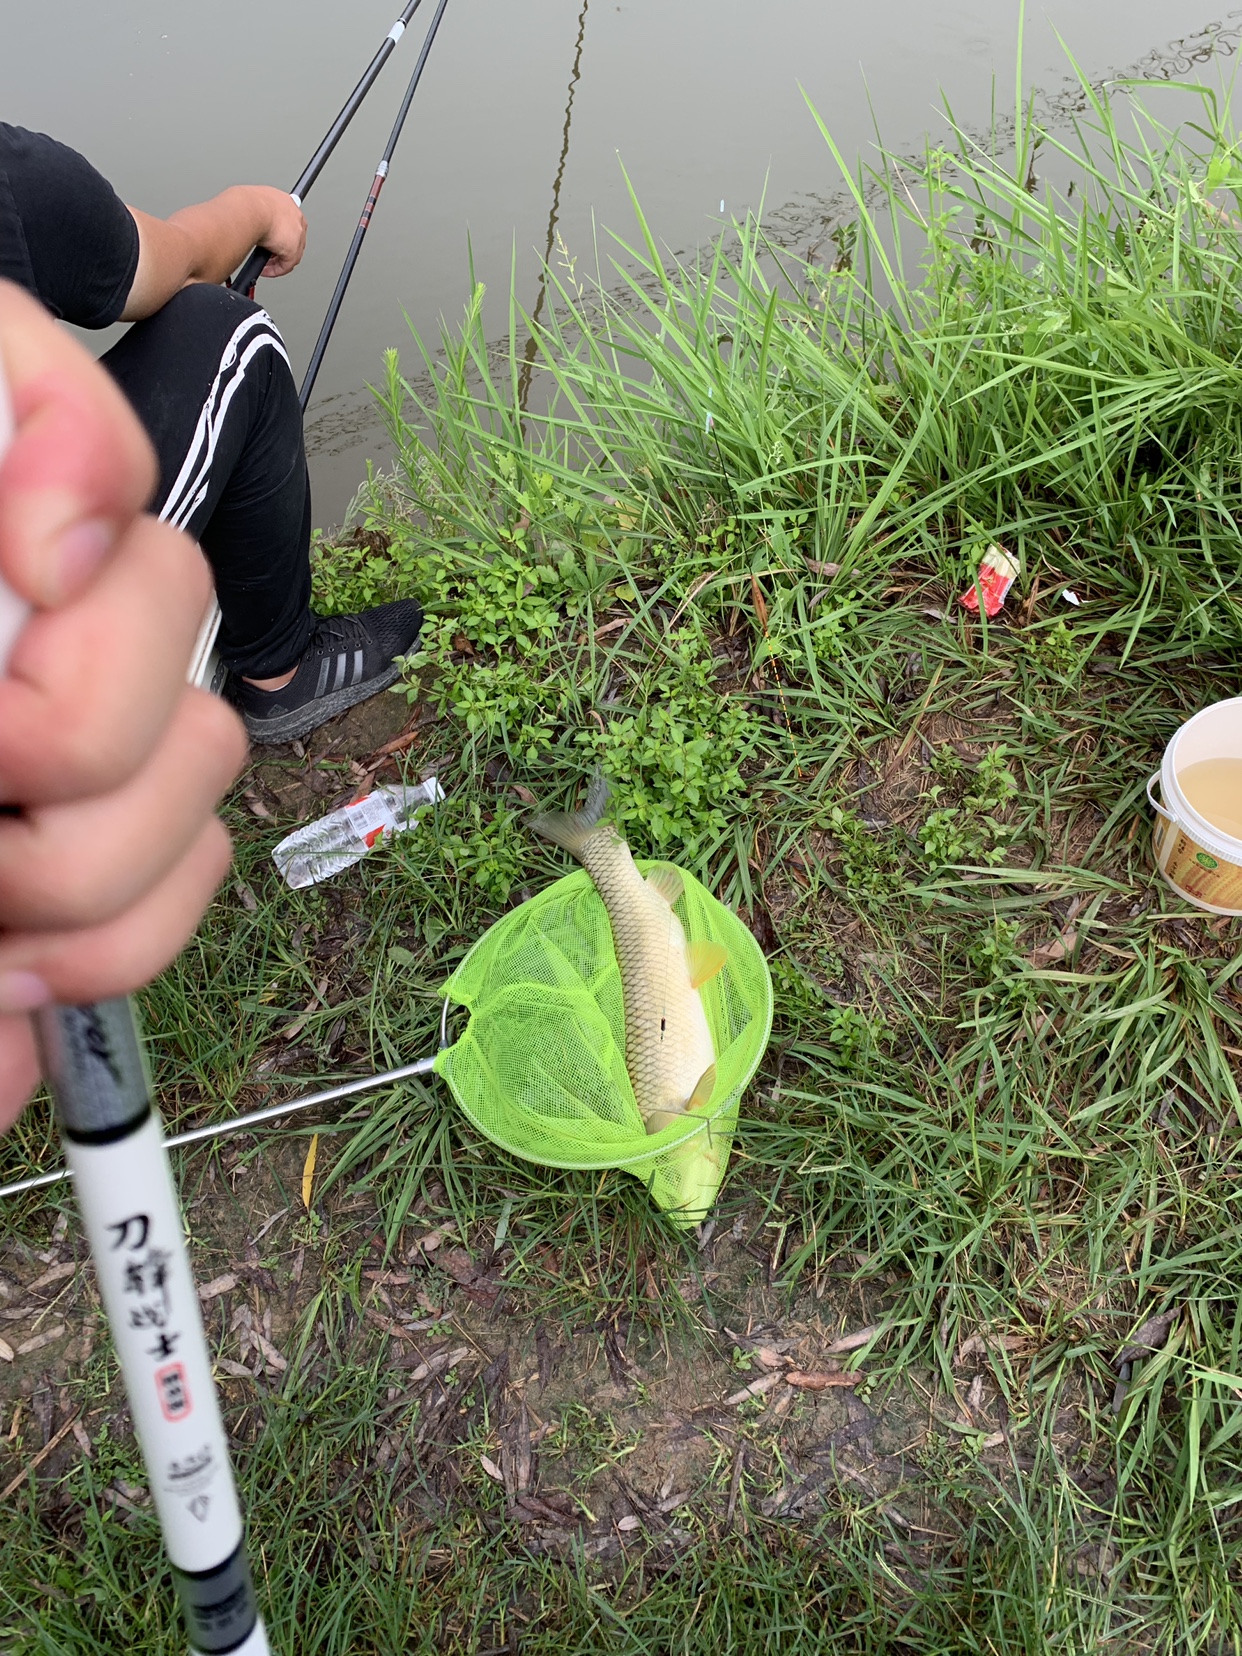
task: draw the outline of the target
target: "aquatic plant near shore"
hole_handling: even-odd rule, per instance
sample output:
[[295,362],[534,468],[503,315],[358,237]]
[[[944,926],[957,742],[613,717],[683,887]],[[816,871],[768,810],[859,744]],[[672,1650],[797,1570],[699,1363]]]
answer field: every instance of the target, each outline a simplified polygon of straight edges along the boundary
[[[432,618],[410,672],[459,723],[470,753],[547,775],[606,763],[618,781],[618,816],[643,852],[688,851],[698,868],[731,857],[739,890],[748,889],[742,840],[727,819],[756,753],[782,751],[801,775],[796,729],[822,705],[824,686],[894,595],[924,589],[944,609],[975,577],[980,545],[1001,544],[1023,571],[1009,603],[1021,623],[1039,594],[1071,585],[1089,601],[1077,610],[1072,647],[1043,619],[1026,642],[1056,679],[1079,676],[1106,632],[1125,658],[1141,634],[1198,651],[1242,640],[1237,524],[1242,514],[1242,228],[1212,195],[1239,201],[1237,148],[1211,92],[1184,88],[1201,120],[1169,132],[1127,98],[1134,134],[1124,138],[1112,101],[1083,82],[1088,115],[1071,147],[1026,115],[1006,158],[954,130],[954,142],[850,175],[836,149],[853,211],[831,268],[793,258],[752,219],[735,225],[700,262],[680,263],[661,253],[636,201],[639,243],[619,243],[611,276],[587,285],[567,251],[547,276],[557,301],[538,326],[511,301],[508,338],[488,344],[481,286],[437,355],[420,342],[424,375],[412,383],[390,351],[380,399],[399,457],[394,477],[372,485],[368,518],[388,547],[335,548],[318,572],[323,596],[338,605],[414,589]],[[966,842],[944,822],[921,833],[933,861],[953,861]],[[1062,190],[1033,177],[1035,156],[1055,157]]]
[[[662,253],[636,202],[640,242],[619,244],[612,272],[588,287],[567,262],[548,273],[558,304],[538,327],[511,305],[508,340],[488,345],[480,287],[438,356],[421,345],[426,382],[417,395],[391,355],[381,401],[397,446],[400,487],[431,528],[433,545],[497,537],[553,562],[570,546],[655,577],[705,610],[738,600],[738,574],[770,574],[786,649],[812,657],[814,565],[839,564],[843,592],[893,546],[951,584],[970,577],[968,544],[982,533],[1014,547],[1029,580],[1056,578],[1057,554],[1072,542],[1078,566],[1125,603],[1128,624],[1242,632],[1233,549],[1242,490],[1235,458],[1242,449],[1242,238],[1236,218],[1210,198],[1236,198],[1242,170],[1212,94],[1199,90],[1194,128],[1165,131],[1130,97],[1134,136],[1123,137],[1112,103],[1084,83],[1089,115],[1072,147],[1028,120],[1006,162],[961,134],[912,161],[882,152],[877,168],[854,176],[837,154],[853,201],[850,263],[829,269],[794,258],[751,220],[735,225],[702,263],[681,264]],[[1040,145],[1074,181],[1067,196],[1030,176]],[[530,355],[540,403],[524,406],[520,369]]]

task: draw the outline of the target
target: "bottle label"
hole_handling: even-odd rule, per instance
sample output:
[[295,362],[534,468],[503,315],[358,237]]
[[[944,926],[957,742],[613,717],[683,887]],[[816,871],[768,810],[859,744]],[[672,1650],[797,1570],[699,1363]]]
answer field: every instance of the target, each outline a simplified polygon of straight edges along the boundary
[[390,832],[396,827],[396,817],[388,801],[382,793],[375,791],[363,799],[343,807],[343,814],[355,838],[368,850],[374,847],[386,831]]

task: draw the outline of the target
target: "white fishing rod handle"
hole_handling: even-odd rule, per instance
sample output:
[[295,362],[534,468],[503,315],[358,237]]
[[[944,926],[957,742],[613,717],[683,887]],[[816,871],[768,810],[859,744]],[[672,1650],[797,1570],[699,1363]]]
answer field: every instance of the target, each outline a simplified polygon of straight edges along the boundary
[[[53,1008],[36,1015],[36,1027],[68,1165],[73,1170],[75,1189],[186,1624],[193,1656],[270,1656],[244,1549],[243,1526],[177,1196],[131,1005],[123,998],[86,1006]],[[0,579],[0,676],[30,610]],[[11,407],[0,363],[0,462],[13,435]]]

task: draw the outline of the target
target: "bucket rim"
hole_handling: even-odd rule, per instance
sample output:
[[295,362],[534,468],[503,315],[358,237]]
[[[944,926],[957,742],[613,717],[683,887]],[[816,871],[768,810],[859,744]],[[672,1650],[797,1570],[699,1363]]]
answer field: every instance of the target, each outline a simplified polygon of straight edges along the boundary
[[1198,722],[1227,708],[1234,708],[1242,717],[1242,695],[1223,699],[1202,708],[1179,726],[1166,745],[1158,774],[1164,803],[1159,805],[1151,792],[1155,776],[1148,783],[1148,797],[1154,808],[1199,839],[1209,841],[1203,848],[1242,868],[1242,840],[1228,834],[1203,816],[1189,803],[1177,780],[1176,751],[1182,739]]

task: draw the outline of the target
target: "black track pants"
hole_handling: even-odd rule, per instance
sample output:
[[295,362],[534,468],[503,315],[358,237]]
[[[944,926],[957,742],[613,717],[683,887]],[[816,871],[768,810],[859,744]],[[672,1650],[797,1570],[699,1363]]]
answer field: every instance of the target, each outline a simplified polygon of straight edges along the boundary
[[219,652],[231,670],[253,678],[274,677],[294,666],[310,638],[310,495],[298,398],[282,340],[269,315],[257,304],[221,286],[201,284],[185,288],[157,313],[136,325],[101,359],[140,418],[156,450],[161,471],[154,506],[160,517],[194,536],[212,565],[222,618]]

